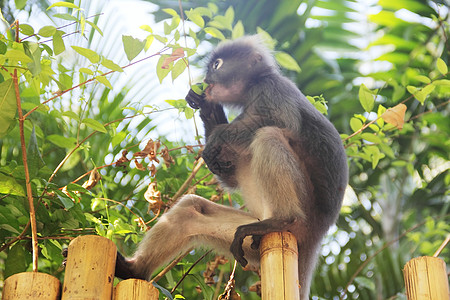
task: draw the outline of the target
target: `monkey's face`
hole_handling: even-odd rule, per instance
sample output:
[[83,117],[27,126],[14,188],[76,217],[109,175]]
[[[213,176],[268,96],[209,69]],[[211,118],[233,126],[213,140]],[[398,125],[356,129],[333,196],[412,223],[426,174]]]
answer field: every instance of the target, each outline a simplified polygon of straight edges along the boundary
[[226,55],[222,56],[217,56],[217,55],[211,59],[208,65],[208,69],[206,74],[205,81],[208,85],[207,89],[205,90],[206,100],[208,101],[226,104],[242,104],[245,97],[245,94],[248,89],[249,78],[251,78],[251,69],[249,64],[242,64],[241,61],[227,57]]
[[261,46],[257,39],[252,38],[248,39],[239,39],[232,42],[225,42],[220,44],[211,55],[207,68],[205,80],[209,85],[205,92],[206,100],[236,106],[245,106],[246,100],[248,99],[247,94],[253,84],[259,82],[261,78],[274,71],[274,63],[272,58],[259,50]]

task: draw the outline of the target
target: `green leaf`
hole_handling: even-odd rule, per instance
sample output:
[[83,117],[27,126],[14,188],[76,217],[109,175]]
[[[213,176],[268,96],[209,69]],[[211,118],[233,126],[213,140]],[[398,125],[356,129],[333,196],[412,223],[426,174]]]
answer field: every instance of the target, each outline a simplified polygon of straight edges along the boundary
[[113,71],[122,72],[123,72],[123,69],[118,65],[111,60],[104,58],[103,58],[101,62],[101,66],[102,65],[107,68]]
[[203,28],[205,24],[203,17],[194,10],[192,9],[188,11],[186,11],[186,15],[189,19],[190,20],[195,24],[200,27]]
[[49,37],[53,36],[56,32],[56,28],[54,26],[48,25],[43,27],[39,30],[38,34],[43,37]]
[[164,8],[166,9],[162,9],[163,11],[170,15],[174,17],[174,16],[178,16],[178,14],[174,9],[168,8]]
[[205,90],[208,85],[209,84],[202,82],[204,83],[198,83],[191,86],[191,88],[197,95],[201,95],[203,94]]
[[58,14],[54,14],[51,16],[66,20],[71,21],[77,21],[77,18],[69,14],[65,13],[56,13]]
[[431,82],[430,78],[427,77],[422,75],[418,75],[414,78],[417,80],[426,84],[432,83]]
[[361,134],[361,138],[369,142],[373,143],[378,144],[382,143],[382,141],[379,136],[376,135],[372,133],[368,133],[364,132]]
[[27,0],[16,0],[14,1],[15,3],[16,9],[21,10],[24,8],[27,2]]
[[166,58],[171,57],[168,55],[161,55],[160,59],[158,61],[156,69],[157,76],[161,84],[162,82],[162,80],[169,74],[170,70],[170,68],[167,68],[163,69],[162,66]]
[[100,56],[94,51],[93,50],[77,46],[71,46],[76,52],[85,57],[94,64],[99,62],[100,60]]
[[55,145],[59,147],[64,148],[70,149],[74,147],[75,146],[77,142],[76,138],[71,137],[71,138],[64,137],[64,136],[54,134],[46,137],[46,139]]
[[450,86],[450,80],[444,79],[440,79],[442,80],[436,80],[432,83],[437,86],[441,85],[446,86]]
[[14,177],[9,176],[2,173],[0,173],[0,194],[8,194],[25,197],[26,195],[24,190],[22,186],[16,181]]
[[211,10],[205,7],[196,7],[194,10],[196,13],[202,15],[200,16],[205,16],[209,18],[210,20],[213,16],[213,14]]
[[3,113],[0,113],[0,124],[2,124],[0,127],[0,138],[6,135],[10,126],[14,123],[14,119],[17,109],[16,96],[12,79],[8,79],[0,84],[0,111]]
[[144,51],[147,51],[150,47],[154,40],[154,36],[152,35],[148,35],[150,36],[147,36],[145,40],[145,44]]
[[241,21],[242,20],[239,20],[234,27],[232,31],[232,39],[236,39],[243,36],[245,33],[244,27]]
[[426,86],[419,91],[415,93],[414,94],[415,98],[422,104],[424,104],[425,101],[427,96],[434,90],[436,86],[434,84],[430,84]]
[[355,132],[359,130],[363,125],[363,123],[359,118],[353,117],[352,117],[350,121],[350,125],[351,129]]
[[357,277],[356,276],[355,281],[361,288],[366,288],[373,291],[375,290],[375,285],[374,281],[365,277]]
[[19,27],[20,32],[25,35],[32,35],[34,34],[34,30],[33,27],[27,24],[20,24]]
[[234,21],[234,11],[233,6],[231,6],[225,11],[225,15],[224,16],[227,21],[227,29],[232,30],[232,25]]
[[97,131],[105,133],[107,132],[106,128],[101,123],[96,120],[89,118],[84,118],[81,123],[85,124],[89,127]]
[[299,72],[301,71],[300,67],[292,56],[285,52],[277,52],[275,55],[275,57],[277,61],[283,68],[294,71]]
[[211,36],[220,40],[224,40],[226,39],[222,32],[220,31],[216,28],[211,27],[207,27],[204,29],[205,33],[210,34]]
[[93,75],[94,73],[91,69],[85,68],[80,68],[79,71],[80,72],[84,73],[88,75]]
[[16,61],[20,61],[24,63],[29,63],[33,61],[33,60],[22,51],[14,49],[11,49],[6,52],[5,57],[12,60]]
[[111,142],[112,148],[114,148],[122,142],[126,137],[127,133],[123,131],[121,131],[112,137]]
[[92,27],[98,32],[99,32],[100,35],[103,36],[103,33],[101,29],[94,23],[88,20],[86,20],[86,24],[87,23]]
[[113,88],[111,84],[108,79],[104,76],[98,75],[100,76],[96,76],[95,79],[100,83],[104,85],[110,89],[114,89]]
[[440,58],[438,58],[436,62],[436,65],[438,70],[442,75],[446,75],[448,72],[448,68],[445,62]]
[[186,68],[187,67],[186,62],[182,59],[181,59],[177,61],[172,69],[171,73],[172,77],[172,81],[173,81],[180,75],[181,75]]
[[31,179],[36,178],[37,174],[38,176],[39,171],[45,164],[42,158],[42,156],[39,149],[35,131],[35,127],[33,126],[28,144],[27,151],[28,164],[29,168],[29,172]]
[[61,1],[59,2],[57,2],[49,6],[47,9],[48,10],[54,7],[64,7],[76,9],[80,9],[81,8],[76,5],[72,3]]
[[131,36],[122,35],[122,39],[123,43],[125,52],[127,57],[129,61],[133,60],[144,48],[145,46],[145,42]]
[[409,85],[406,87],[409,93],[411,94],[415,94],[417,92],[418,88],[410,85]]
[[55,55],[61,54],[61,53],[65,51],[65,47],[64,42],[62,36],[64,33],[65,32],[61,31],[58,30],[53,36],[53,50]]
[[78,122],[79,121],[79,117],[75,112],[71,111],[66,111],[62,113],[62,116],[65,116]]
[[374,97],[371,91],[363,84],[361,84],[359,91],[359,100],[362,106],[365,110],[367,112],[371,112],[374,106]]
[[194,110],[192,108],[188,107],[187,106],[184,110],[185,115],[186,119],[190,119],[193,118],[194,114]]
[[[5,261],[4,270],[4,279],[14,274],[23,272],[27,270],[28,264],[25,252],[24,244],[19,242],[19,243],[14,244],[8,252],[8,255]],[[17,230],[14,231],[18,233]],[[3,224],[6,225],[8,224]]]

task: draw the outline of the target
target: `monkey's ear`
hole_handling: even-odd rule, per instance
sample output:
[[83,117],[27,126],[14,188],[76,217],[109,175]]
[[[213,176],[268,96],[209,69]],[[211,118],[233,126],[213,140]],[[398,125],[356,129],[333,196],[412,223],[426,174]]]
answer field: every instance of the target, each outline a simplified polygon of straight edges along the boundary
[[263,57],[261,54],[257,53],[255,53],[251,60],[251,62],[250,62],[252,67],[261,61],[262,61]]

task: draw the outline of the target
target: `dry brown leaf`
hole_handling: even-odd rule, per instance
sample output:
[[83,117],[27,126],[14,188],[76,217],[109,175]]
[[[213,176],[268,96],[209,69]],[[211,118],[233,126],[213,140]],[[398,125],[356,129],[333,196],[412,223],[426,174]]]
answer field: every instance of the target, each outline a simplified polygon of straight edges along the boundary
[[230,279],[225,289],[223,294],[221,294],[218,298],[218,300],[239,300],[241,299],[240,295],[236,292],[235,287],[235,283],[234,279]]
[[256,292],[257,294],[257,295],[261,296],[261,281],[258,281],[256,282],[252,285],[249,287],[249,291]]
[[158,163],[159,163],[159,161],[156,156],[158,148],[160,147],[160,142],[158,141],[154,142],[151,138],[147,143],[145,147],[142,151],[135,152],[133,155],[135,157],[149,157],[150,161],[154,161]]
[[402,104],[398,104],[392,108],[387,109],[381,116],[381,117],[384,121],[397,127],[399,130],[403,128],[404,120],[405,113],[407,108],[406,105]]
[[127,162],[129,162],[129,159],[125,156],[129,153],[128,152],[127,150],[123,150],[122,153],[122,157],[121,157],[114,163],[116,166],[120,166]]
[[150,172],[151,177],[154,177],[156,174],[157,170],[155,165],[151,164],[152,165],[147,166],[147,168]]
[[166,167],[170,167],[171,164],[175,164],[175,162],[173,158],[169,155],[169,151],[167,147],[165,147],[160,151],[159,155],[160,154],[164,160]]
[[89,178],[86,182],[83,183],[82,187],[83,187],[88,190],[92,189],[101,179],[102,178],[100,174],[97,170],[98,169],[95,169],[91,171]]
[[134,161],[137,169],[141,171],[145,171],[146,169],[136,158]]
[[157,190],[157,183],[155,182],[151,182],[153,183],[150,183],[145,193],[144,192],[144,197],[149,204],[149,210],[152,210],[155,214],[160,210],[164,203],[163,203],[161,199],[161,195],[160,191]]
[[178,48],[174,50],[173,51],[170,57],[167,57],[163,62],[161,66],[162,69],[168,69],[171,62],[175,61],[180,58],[184,57],[184,49],[182,48]]
[[227,263],[229,261],[223,256],[219,256],[219,255],[215,257],[214,261],[210,261],[207,263],[207,267],[206,269],[203,273],[204,280],[206,284],[211,285],[215,283],[214,277],[215,273],[215,271],[218,267],[219,265],[223,265]]

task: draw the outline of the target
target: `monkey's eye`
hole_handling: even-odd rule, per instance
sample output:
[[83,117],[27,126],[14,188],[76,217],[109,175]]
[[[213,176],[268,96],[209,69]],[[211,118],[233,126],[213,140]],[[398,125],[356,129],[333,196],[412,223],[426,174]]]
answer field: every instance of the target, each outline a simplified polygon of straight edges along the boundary
[[217,70],[218,69],[222,66],[223,62],[223,60],[219,58],[219,59],[216,60],[213,65],[213,68]]

